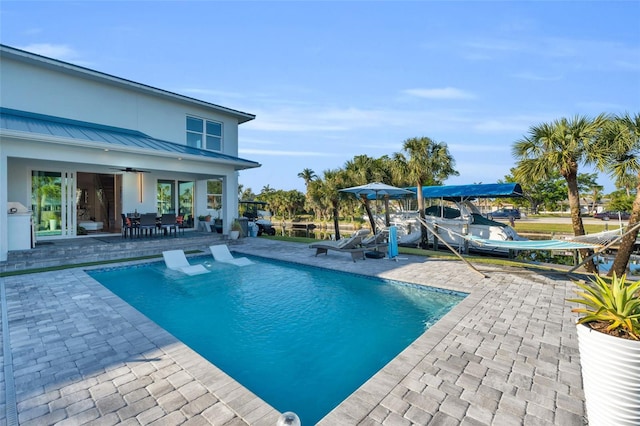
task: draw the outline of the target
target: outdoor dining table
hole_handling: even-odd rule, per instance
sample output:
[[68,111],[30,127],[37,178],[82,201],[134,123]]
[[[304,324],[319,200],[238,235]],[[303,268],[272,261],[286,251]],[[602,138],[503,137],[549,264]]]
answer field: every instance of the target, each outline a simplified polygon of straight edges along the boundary
[[[137,213],[127,213],[126,215],[131,221],[132,225],[138,229],[138,235],[140,238],[141,214]],[[162,217],[155,215],[155,228],[156,232],[162,228]],[[147,229],[149,229],[150,236],[153,231],[152,227]],[[165,227],[164,235],[167,235],[167,230]],[[177,231],[174,231],[176,234],[177,236]],[[176,227],[178,224],[176,221]]]

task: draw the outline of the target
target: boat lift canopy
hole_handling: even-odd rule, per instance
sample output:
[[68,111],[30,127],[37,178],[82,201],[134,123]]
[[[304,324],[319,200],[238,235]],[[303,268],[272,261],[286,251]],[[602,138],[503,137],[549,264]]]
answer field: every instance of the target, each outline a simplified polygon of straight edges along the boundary
[[[516,183],[497,183],[493,184],[450,185],[438,186],[426,186],[422,187],[423,198],[440,198],[449,201],[455,201],[482,198],[502,198],[523,197],[523,191],[520,185]],[[416,192],[416,187],[410,187],[406,189]]]

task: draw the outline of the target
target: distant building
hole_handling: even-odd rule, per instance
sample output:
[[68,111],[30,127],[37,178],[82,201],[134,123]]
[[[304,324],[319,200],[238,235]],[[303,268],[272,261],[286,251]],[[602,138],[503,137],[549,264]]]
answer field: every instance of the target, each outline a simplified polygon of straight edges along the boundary
[[209,103],[103,73],[6,46],[0,44],[0,261],[7,260],[7,251],[21,248],[25,230],[12,228],[20,204],[32,210],[34,236],[38,240],[76,237],[81,231],[119,233],[122,225],[121,214],[150,212],[182,215],[190,227],[198,228],[198,216],[220,212],[226,231],[237,212],[237,171],[260,166],[259,162],[238,158],[238,125],[254,119],[254,115]]

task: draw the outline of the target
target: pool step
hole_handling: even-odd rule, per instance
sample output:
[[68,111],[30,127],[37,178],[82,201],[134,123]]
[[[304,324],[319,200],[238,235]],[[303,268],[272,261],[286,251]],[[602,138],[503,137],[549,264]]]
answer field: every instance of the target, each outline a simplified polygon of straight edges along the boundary
[[223,234],[191,232],[190,235],[176,237],[129,239],[124,239],[119,236],[114,236],[86,238],[78,238],[63,240],[47,241],[37,244],[36,248],[29,250],[9,251],[7,262],[0,262],[0,273],[75,264],[146,256],[158,255],[167,250],[181,249],[185,251],[198,250],[208,253],[208,246],[223,242],[230,245],[239,243],[228,239]]

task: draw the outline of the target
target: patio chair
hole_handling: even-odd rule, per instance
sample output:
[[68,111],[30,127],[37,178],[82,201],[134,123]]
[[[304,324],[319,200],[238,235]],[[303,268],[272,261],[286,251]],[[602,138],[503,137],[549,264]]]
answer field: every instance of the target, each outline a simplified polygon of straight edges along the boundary
[[245,257],[235,258],[230,252],[227,245],[223,244],[219,245],[213,245],[209,247],[213,257],[216,262],[229,263],[238,266],[244,266],[249,265],[255,263]]
[[160,224],[160,228],[166,236],[168,232],[170,236],[173,229],[174,236],[177,236],[177,231],[178,225],[176,219],[176,214],[162,214]]
[[121,214],[122,220],[122,237],[127,238],[127,232],[132,239],[135,232],[137,234],[139,230],[137,224],[132,221],[130,217],[128,217],[124,214]]
[[145,233],[145,235],[148,230],[150,236],[152,236],[154,231],[157,229],[156,217],[156,213],[145,213],[140,216],[139,226],[139,234]]
[[365,259],[365,255],[364,255],[366,248],[362,246],[362,238],[370,232],[368,229],[363,229],[358,231],[352,236],[350,238],[342,239],[338,241],[323,241],[310,244],[308,248],[315,248],[316,250],[315,257],[319,254],[328,254],[328,250],[350,253],[354,262],[359,258]]
[[169,251],[164,251],[162,252],[165,264],[169,269],[173,270],[177,270],[191,276],[211,272],[201,264],[194,265],[190,265],[187,259],[183,250],[171,250]]
[[386,230],[380,230],[375,234],[366,238],[363,238],[362,243],[363,246],[369,248],[374,248],[378,246],[385,245],[387,244],[388,237],[389,235],[389,231],[385,229]]
[[362,240],[362,247],[368,250],[365,253],[365,257],[370,258],[377,259],[384,258],[388,250],[388,243],[389,231],[385,229],[379,231],[375,234]]
[[183,235],[184,235],[184,230],[185,228],[189,228],[191,226],[188,226],[188,220],[185,221],[185,217],[181,215],[177,216],[176,217],[176,226],[178,230],[180,230]]

